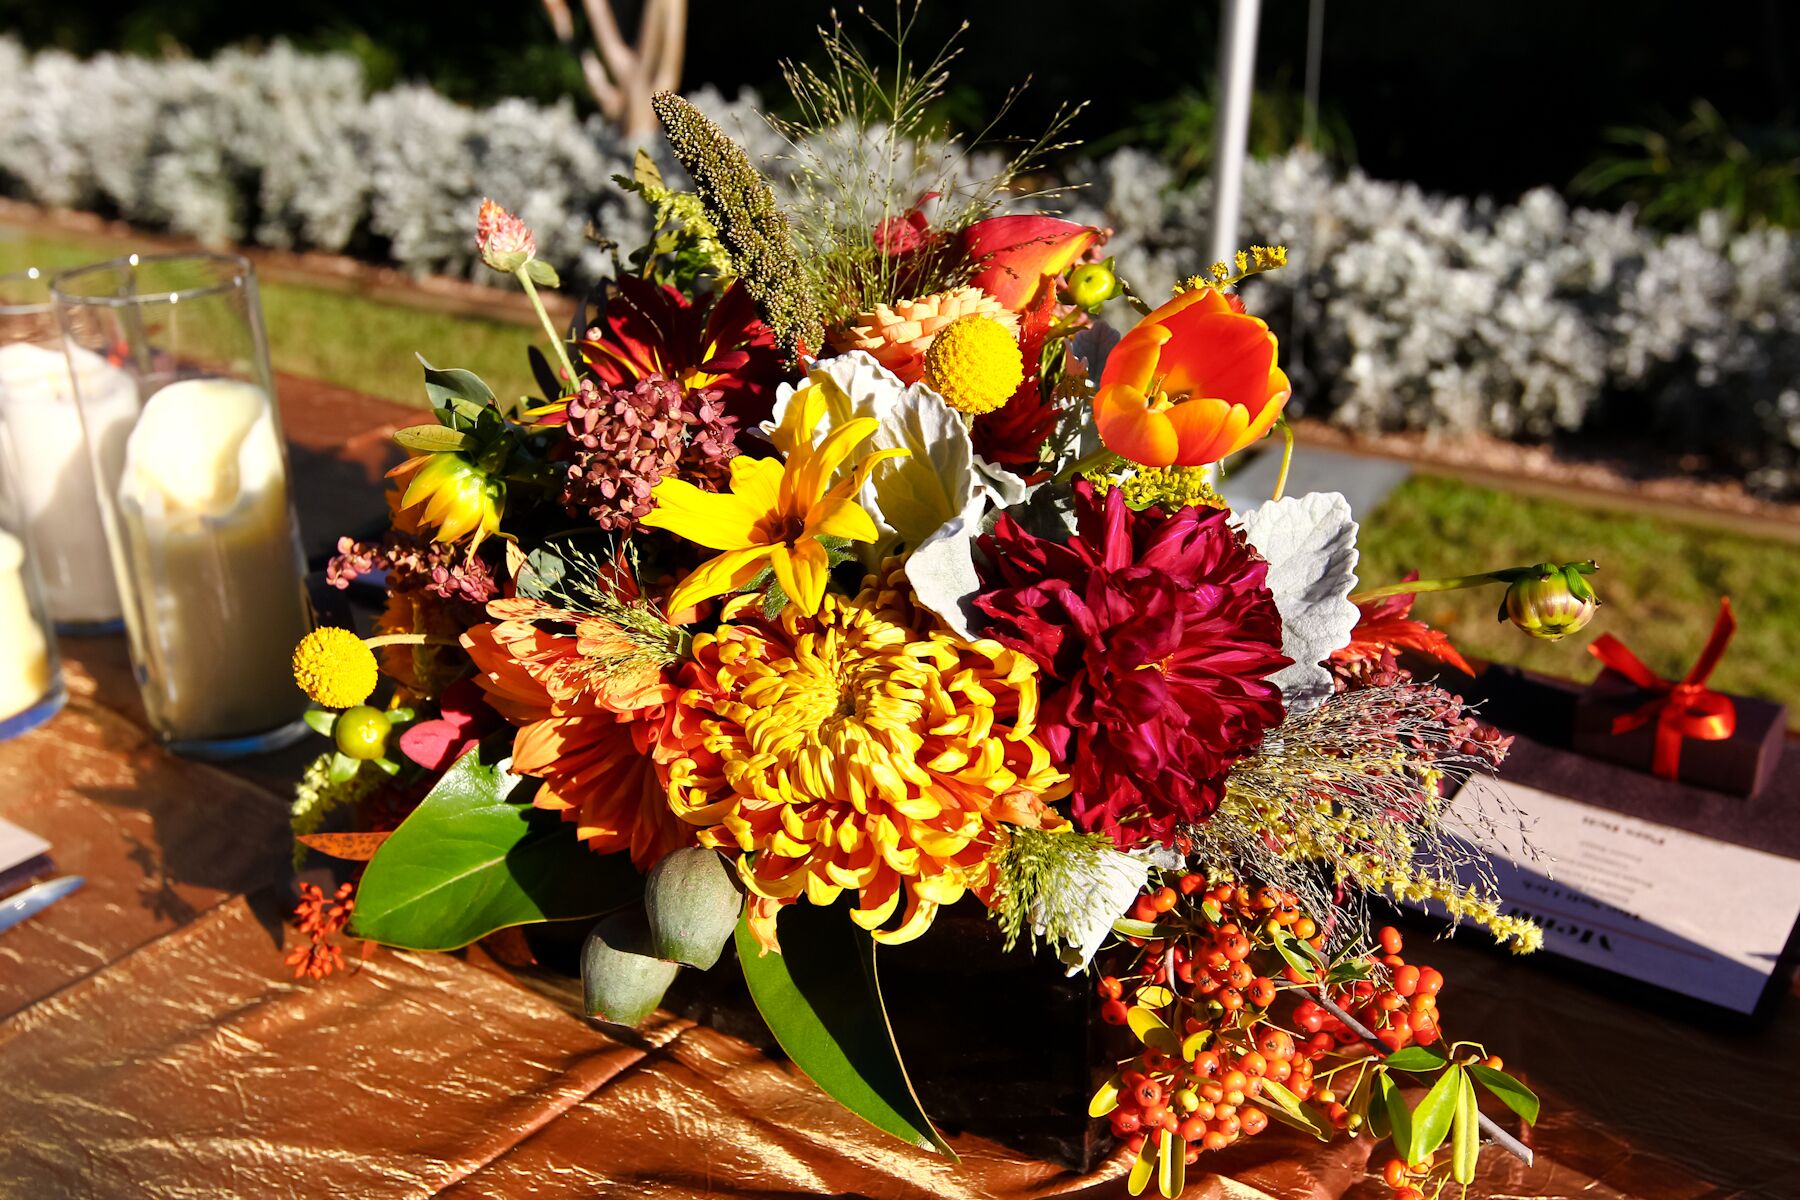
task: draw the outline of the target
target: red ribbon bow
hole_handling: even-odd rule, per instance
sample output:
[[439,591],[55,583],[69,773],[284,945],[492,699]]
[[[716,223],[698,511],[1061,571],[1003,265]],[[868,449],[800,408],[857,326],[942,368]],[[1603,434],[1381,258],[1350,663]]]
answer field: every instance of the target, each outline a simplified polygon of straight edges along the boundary
[[1722,597],[1714,629],[1694,666],[1679,683],[1663,679],[1647,668],[1636,655],[1610,634],[1603,634],[1586,648],[1607,667],[1627,677],[1636,687],[1658,694],[1634,711],[1613,719],[1612,734],[1624,734],[1655,721],[1657,726],[1652,764],[1653,773],[1669,779],[1677,778],[1683,738],[1714,741],[1730,739],[1737,727],[1735,705],[1730,698],[1705,686],[1737,627],[1728,597]]

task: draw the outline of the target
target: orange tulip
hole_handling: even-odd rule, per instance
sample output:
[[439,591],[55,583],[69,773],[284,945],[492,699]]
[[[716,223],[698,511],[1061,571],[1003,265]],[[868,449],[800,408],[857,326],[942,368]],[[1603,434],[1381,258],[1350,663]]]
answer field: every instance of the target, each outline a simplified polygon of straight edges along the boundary
[[1203,286],[1180,294],[1145,317],[1118,342],[1105,363],[1094,402],[1096,428],[1107,449],[1144,466],[1199,466],[1215,462],[1265,436],[1280,414],[1292,390],[1288,378],[1276,364],[1277,340],[1263,321],[1238,311],[1218,289]]

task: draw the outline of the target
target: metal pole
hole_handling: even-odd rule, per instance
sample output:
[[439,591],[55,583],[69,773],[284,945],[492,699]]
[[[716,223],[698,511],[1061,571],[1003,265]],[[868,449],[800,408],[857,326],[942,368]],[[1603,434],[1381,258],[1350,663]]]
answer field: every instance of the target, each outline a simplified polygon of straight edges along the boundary
[[1209,263],[1228,262],[1238,248],[1238,233],[1261,0],[1224,0],[1220,49],[1218,101],[1215,131],[1213,217]]

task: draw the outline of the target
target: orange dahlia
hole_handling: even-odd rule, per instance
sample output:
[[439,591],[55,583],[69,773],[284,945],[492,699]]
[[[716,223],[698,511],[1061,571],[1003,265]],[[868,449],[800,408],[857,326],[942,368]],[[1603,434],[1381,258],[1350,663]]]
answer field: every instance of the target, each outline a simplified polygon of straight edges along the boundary
[[[577,826],[577,835],[598,853],[628,851],[635,866],[644,871],[672,850],[693,843],[692,831],[675,818],[668,807],[666,765],[674,750],[669,737],[675,692],[662,673],[671,654],[647,644],[639,632],[596,617],[521,598],[493,601],[488,611],[500,621],[468,629],[461,642],[475,663],[490,706],[516,726],[511,771],[543,781],[532,802],[538,807],[557,812]],[[573,634],[540,627],[538,621],[575,628]]]
[[775,921],[781,907],[802,899],[824,906],[849,889],[858,896],[850,917],[882,943],[906,942],[925,932],[937,910],[969,892],[988,900],[994,881],[990,856],[1002,823],[1061,829],[1067,824],[1045,805],[1067,789],[1036,734],[1037,670],[1028,657],[991,641],[964,642],[919,608],[893,559],[879,582],[872,578],[853,601],[828,594],[814,617],[789,605],[775,621],[760,618],[754,596],[731,601],[718,631],[696,636],[676,719],[684,751],[669,764],[669,797],[676,814],[700,828],[699,841],[733,856],[748,895],[750,925],[764,948],[777,949]]
[[851,319],[848,325],[830,334],[831,346],[840,352],[862,350],[869,353],[904,383],[911,384],[923,378],[925,354],[940,331],[961,318],[974,315],[991,317],[1016,335],[1018,318],[1000,302],[977,287],[965,286],[929,296],[882,305]]

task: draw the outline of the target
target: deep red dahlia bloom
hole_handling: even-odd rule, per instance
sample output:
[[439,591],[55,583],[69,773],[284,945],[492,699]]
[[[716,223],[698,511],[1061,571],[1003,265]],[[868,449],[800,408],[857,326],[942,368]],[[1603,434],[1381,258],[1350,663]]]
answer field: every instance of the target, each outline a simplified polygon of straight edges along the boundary
[[770,417],[777,385],[784,379],[784,367],[771,330],[760,320],[749,294],[734,280],[716,300],[691,301],[676,289],[631,276],[617,278],[601,326],[592,329],[578,345],[583,356],[601,382],[612,388],[627,387],[654,374],[670,378],[689,392],[707,390],[715,393],[738,429],[750,428]]
[[1076,484],[1078,529],[1063,545],[1029,534],[1004,513],[981,543],[986,588],[973,603],[990,618],[985,633],[1037,660],[1045,675],[1039,729],[1073,777],[1072,813],[1085,829],[1102,829],[1122,847],[1172,839],[1178,825],[1202,820],[1218,806],[1229,767],[1253,750],[1284,714],[1279,688],[1266,677],[1291,663],[1281,652],[1282,623],[1266,581],[1267,567],[1219,510],[1188,507],[1169,517],[1157,510],[1133,512],[1115,489],[1100,497],[1086,481]]

